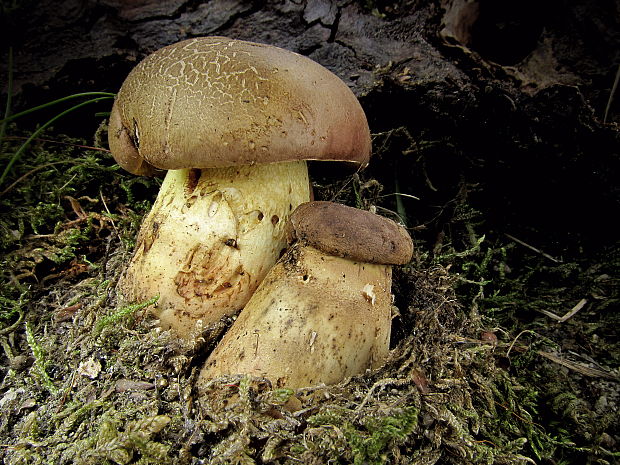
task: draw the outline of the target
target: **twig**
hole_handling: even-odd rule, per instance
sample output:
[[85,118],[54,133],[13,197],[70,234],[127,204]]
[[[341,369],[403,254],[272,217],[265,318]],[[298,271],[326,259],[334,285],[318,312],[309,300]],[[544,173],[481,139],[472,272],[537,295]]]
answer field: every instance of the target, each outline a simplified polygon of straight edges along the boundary
[[[405,207],[402,200],[401,196],[397,195],[395,199],[396,201],[396,208],[398,215],[402,222],[406,226],[407,224],[407,216]],[[394,185],[395,191],[397,194],[400,190],[400,187],[398,179],[397,173],[394,173]]]
[[538,310],[542,313],[554,319],[560,323],[562,323],[566,321],[572,317],[577,313],[585,306],[588,301],[584,298],[579,301],[574,307],[561,317],[549,311],[545,310]]
[[63,160],[65,161],[60,161],[47,163],[39,166],[29,171],[17,179],[6,188],[0,192],[0,197],[4,196],[7,193],[11,190],[19,183],[31,175],[40,170],[54,165],[69,163],[77,163],[77,160]]
[[13,87],[13,51],[12,47],[9,47],[8,54],[8,80],[7,95],[7,99],[5,107],[4,119],[0,124],[0,144],[4,139],[7,122],[6,119],[9,117],[11,110]]
[[572,351],[569,350],[568,353],[576,357],[582,358],[593,365],[595,365],[599,370],[604,371],[608,371],[607,369],[603,367],[592,358],[584,354],[582,354]]
[[68,395],[75,385],[75,383],[77,371],[73,371],[72,376],[71,382],[69,386],[65,391],[63,394],[62,398],[58,407],[56,410],[56,413],[60,412],[60,410],[64,405],[66,401]]
[[84,210],[79,203],[74,197],[67,195],[63,197],[70,202],[71,207],[73,211],[79,219],[86,219],[87,215]]
[[[108,149],[104,149],[106,148],[85,145],[70,143],[71,142],[58,141],[49,139],[41,138],[36,138],[31,140],[34,142],[42,142],[70,146],[78,148],[109,153],[112,152]],[[8,140],[25,140],[29,138],[23,136],[8,136],[3,139]]]
[[562,260],[558,259],[557,259],[546,253],[526,243],[507,233],[504,233],[508,238],[530,249],[535,252],[540,254],[544,257],[557,263],[562,263]]
[[524,334],[527,333],[531,333],[536,334],[534,331],[530,330],[523,330],[525,331],[521,331],[514,339],[510,345],[508,350],[506,354],[507,359],[508,358],[510,353],[518,339]]
[[338,191],[331,197],[330,201],[335,201],[336,197],[342,193],[347,186],[354,180],[356,176],[357,176],[359,180],[357,173],[355,173],[349,177]]
[[512,409],[505,405],[501,403],[494,400],[493,399],[494,404],[499,406],[503,408],[512,415],[522,421],[539,427],[542,429],[545,429],[542,425],[531,420],[523,417],[518,414],[512,410]]
[[390,196],[400,196],[410,198],[416,200],[420,200],[420,198],[416,196],[409,194],[402,193],[398,192],[393,192],[395,193],[384,194],[386,195],[380,195],[376,197],[378,198],[382,198]]
[[617,375],[612,373],[591,367],[575,362],[570,361],[550,353],[542,351],[537,351],[538,354],[554,362],[579,373],[585,376],[593,377],[597,377],[619,381],[620,379]]
[[603,122],[606,123],[607,121],[608,113],[609,111],[615,94],[620,80],[620,66],[619,64],[615,77],[606,106],[604,114]]
[[117,237],[120,237],[120,234],[116,226],[112,217],[112,215],[107,205],[101,190],[100,191],[100,197],[102,201],[104,207],[110,218],[110,221],[117,235]]
[[23,320],[24,316],[24,314],[22,311],[18,311],[19,315],[17,321],[11,325],[7,327],[0,329],[0,335],[3,335],[9,333],[13,331],[17,328],[18,324],[19,326]]
[[359,413],[364,406],[370,401],[377,387],[378,388],[384,388],[389,385],[402,386],[411,383],[411,380],[407,378],[386,378],[375,382],[366,395],[362,402],[356,407],[355,411]]

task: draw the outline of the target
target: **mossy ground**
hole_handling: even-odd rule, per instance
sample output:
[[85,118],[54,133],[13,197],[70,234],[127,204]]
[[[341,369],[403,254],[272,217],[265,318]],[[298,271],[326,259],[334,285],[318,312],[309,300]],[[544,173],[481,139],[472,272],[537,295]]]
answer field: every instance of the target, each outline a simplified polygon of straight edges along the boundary
[[[7,464],[74,464],[327,463],[493,464],[497,463],[604,464],[618,463],[618,278],[620,251],[614,246],[597,256],[562,262],[488,230],[484,217],[469,200],[465,183],[450,204],[450,215],[441,215],[443,233],[429,240],[424,228],[411,230],[419,245],[412,264],[394,270],[394,293],[399,314],[394,319],[392,356],[382,368],[328,387],[313,387],[294,391],[272,389],[266,380],[235,377],[213,380],[203,398],[197,398],[193,385],[202,361],[230,322],[207,328],[196,344],[183,343],[154,327],[144,305],[128,307],[116,299],[115,284],[129,258],[139,223],[157,193],[158,181],[123,174],[107,152],[81,148],[82,142],[51,132],[45,137],[58,143],[36,142],[18,162],[0,195],[0,247],[2,255],[0,290],[0,330],[2,381],[0,388],[0,455]],[[316,175],[316,199],[335,200],[391,216],[416,216],[409,203],[395,194],[397,186],[378,182],[371,171],[337,180]],[[375,135],[376,156],[393,160],[403,154],[403,138]],[[560,324],[547,314],[551,312],[560,317],[585,298],[581,311]],[[21,141],[7,137],[2,146],[2,159],[7,160]],[[419,159],[409,158],[406,169],[424,171]],[[8,136],[21,135],[13,127]]]

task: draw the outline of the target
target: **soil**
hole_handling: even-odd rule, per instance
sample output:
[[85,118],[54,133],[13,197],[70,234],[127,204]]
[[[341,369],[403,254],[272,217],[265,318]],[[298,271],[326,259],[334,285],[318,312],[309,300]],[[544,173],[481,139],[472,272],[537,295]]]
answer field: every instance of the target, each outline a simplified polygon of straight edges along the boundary
[[199,398],[194,386],[198,371],[232,320],[222,320],[188,344],[157,328],[147,309],[153,300],[130,306],[119,300],[114,287],[132,252],[139,223],[156,196],[159,180],[132,176],[120,170],[106,149],[106,116],[112,99],[103,100],[60,118],[20,153],[22,141],[71,102],[30,113],[7,126],[1,138],[3,169],[14,160],[0,184],[0,372],[0,456],[6,464],[392,463],[439,464],[489,463],[620,464],[618,319],[620,252],[614,218],[620,217],[620,140],[617,86],[620,73],[620,9],[614,1],[507,2],[501,9],[493,1],[240,1],[71,0],[66,2],[28,1],[0,3],[0,88],[12,114],[78,92],[116,92],[129,71],[143,57],[162,46],[194,36],[219,35],[273,44],[304,54],[332,70],[355,91],[367,115],[374,141],[370,166],[357,173],[317,163],[310,168],[316,198],[368,209],[405,223],[417,247],[411,264],[394,268],[395,309],[390,358],[383,367],[333,385],[294,390],[274,389],[267,380],[239,376],[213,380]]

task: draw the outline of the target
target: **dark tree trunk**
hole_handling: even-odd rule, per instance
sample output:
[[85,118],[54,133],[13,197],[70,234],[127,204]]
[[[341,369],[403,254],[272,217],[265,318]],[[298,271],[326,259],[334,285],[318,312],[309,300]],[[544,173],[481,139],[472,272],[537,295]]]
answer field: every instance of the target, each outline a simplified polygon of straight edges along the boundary
[[[315,0],[255,2],[236,0],[199,1],[105,0],[70,0],[61,2],[21,2],[3,6],[1,80],[7,78],[8,45],[13,46],[15,107],[24,108],[72,93],[88,91],[116,91],[131,68],[148,53],[170,43],[196,36],[218,35],[269,43],[307,55],[333,71],[352,87],[362,101],[375,135],[375,148],[386,143],[384,132],[403,128],[390,136],[388,155],[377,154],[369,172],[388,186],[424,198],[422,203],[407,205],[416,212],[410,226],[426,224],[438,214],[433,206],[442,205],[458,194],[463,185],[478,186],[468,195],[499,230],[508,230],[526,237],[535,230],[565,240],[567,230],[594,238],[614,238],[605,218],[618,216],[618,104],[610,96],[620,60],[618,7],[615,1],[568,0],[503,2],[458,0],[387,2],[364,2]],[[63,131],[82,131],[78,115],[58,124]],[[393,155],[398,149],[408,154],[404,158]]]

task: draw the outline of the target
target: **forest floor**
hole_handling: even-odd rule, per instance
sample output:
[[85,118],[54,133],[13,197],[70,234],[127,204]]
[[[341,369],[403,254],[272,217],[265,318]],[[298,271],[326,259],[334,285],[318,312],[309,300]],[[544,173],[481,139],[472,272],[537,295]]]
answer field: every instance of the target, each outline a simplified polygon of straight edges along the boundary
[[[162,180],[128,175],[116,164],[107,149],[108,98],[92,106],[103,116],[84,108],[58,120],[21,151],[22,143],[57,112],[56,106],[13,121],[0,132],[0,223],[0,454],[5,464],[199,464],[203,463],[344,464],[620,464],[620,311],[620,244],[615,220],[620,214],[620,139],[617,88],[617,7],[610,2],[581,1],[549,11],[534,2],[518,2],[518,22],[535,34],[514,42],[526,48],[511,50],[493,36],[488,16],[473,14],[465,1],[339,2],[137,1],[106,0],[89,9],[86,2],[15,2],[2,6],[0,24],[15,46],[16,109],[6,105],[12,113],[79,90],[117,91],[126,74],[145,53],[182,38],[213,34],[271,43],[308,55],[341,76],[358,96],[367,115],[374,140],[369,168],[355,173],[318,163],[309,165],[315,197],[375,211],[405,224],[416,243],[412,263],[394,269],[393,292],[398,312],[393,320],[390,357],[383,366],[332,386],[315,386],[297,390],[275,389],[266,380],[237,376],[214,380],[199,397],[194,385],[201,365],[233,320],[223,319],[189,344],[156,327],[148,310],[154,299],[128,306],[117,295],[116,284],[132,254],[141,221],[155,199]],[[14,63],[7,59],[0,64],[3,75]]]
[[[83,146],[101,146],[102,130],[90,141],[75,140],[52,132],[34,142],[16,164],[16,174],[1,192],[2,274],[1,317],[2,370],[0,432],[4,462],[14,464],[63,463],[202,463],[198,456],[210,463],[338,463],[618,463],[619,420],[618,283],[620,252],[616,244],[602,249],[595,255],[569,259],[547,252],[545,241],[531,245],[510,234],[496,234],[469,200],[472,186],[461,185],[447,209],[441,234],[427,234],[431,224],[410,228],[418,246],[412,264],[394,270],[395,303],[401,313],[393,321],[392,356],[385,366],[336,385],[296,390],[273,389],[263,380],[236,377],[213,381],[205,398],[196,398],[193,384],[201,364],[230,321],[206,329],[201,342],[186,344],[153,327],[147,305],[119,306],[114,286],[130,256],[140,222],[156,194],[160,181],[128,175],[119,169],[108,152]],[[374,204],[383,215],[412,218],[416,212],[394,198],[372,174],[358,173],[334,180],[314,169],[315,197],[367,208]],[[7,160],[28,135],[11,126],[2,148]],[[382,154],[388,134],[374,135],[379,158],[393,156],[393,148]],[[400,170],[420,170],[412,165],[401,164]]]

